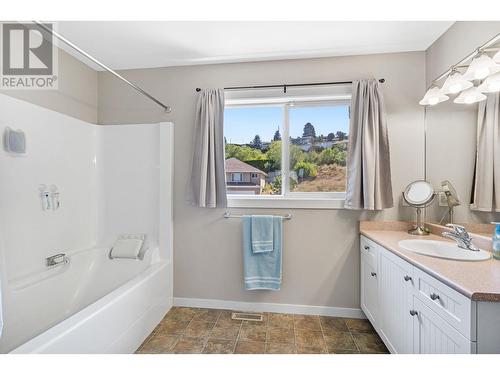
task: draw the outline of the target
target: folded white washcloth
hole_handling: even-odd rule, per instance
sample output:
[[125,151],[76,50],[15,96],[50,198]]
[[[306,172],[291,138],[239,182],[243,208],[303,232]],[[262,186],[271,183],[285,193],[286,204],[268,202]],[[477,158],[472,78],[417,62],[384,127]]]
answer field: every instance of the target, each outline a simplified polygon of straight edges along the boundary
[[109,255],[111,259],[117,258],[138,259],[141,250],[144,242],[145,236],[144,234],[129,234],[125,235],[121,235],[114,244],[111,250]]

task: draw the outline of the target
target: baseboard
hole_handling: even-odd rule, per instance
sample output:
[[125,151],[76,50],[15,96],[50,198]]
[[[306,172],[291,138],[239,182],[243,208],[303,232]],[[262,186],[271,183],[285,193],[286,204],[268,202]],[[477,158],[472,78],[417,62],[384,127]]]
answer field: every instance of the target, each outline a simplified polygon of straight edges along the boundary
[[336,317],[355,318],[366,318],[361,309],[354,308],[302,305],[252,302],[246,302],[210,299],[184,298],[174,297],[173,302],[174,307],[175,306],[224,309],[244,311],[285,313],[311,315],[319,315]]

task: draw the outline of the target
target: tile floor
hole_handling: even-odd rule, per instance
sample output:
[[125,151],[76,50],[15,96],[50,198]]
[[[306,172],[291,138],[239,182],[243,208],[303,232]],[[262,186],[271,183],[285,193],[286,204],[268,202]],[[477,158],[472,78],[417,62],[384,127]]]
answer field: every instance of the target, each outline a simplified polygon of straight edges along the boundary
[[368,320],[272,313],[264,313],[264,322],[255,322],[231,320],[232,311],[182,307],[173,307],[136,352],[143,354],[178,353],[235,354],[325,354],[388,353],[386,348]]

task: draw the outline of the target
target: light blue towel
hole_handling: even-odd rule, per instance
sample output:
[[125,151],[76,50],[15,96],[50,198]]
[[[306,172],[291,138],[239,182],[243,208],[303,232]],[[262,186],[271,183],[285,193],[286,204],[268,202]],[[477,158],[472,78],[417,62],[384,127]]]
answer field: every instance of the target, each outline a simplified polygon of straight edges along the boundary
[[244,282],[246,290],[264,289],[271,290],[280,290],[282,275],[282,217],[273,217],[273,251],[257,253],[252,252],[252,220],[251,216],[243,216],[242,220],[243,228],[243,254]]
[[257,253],[268,252],[273,251],[273,216],[267,215],[251,215],[251,233],[252,249],[253,253]]

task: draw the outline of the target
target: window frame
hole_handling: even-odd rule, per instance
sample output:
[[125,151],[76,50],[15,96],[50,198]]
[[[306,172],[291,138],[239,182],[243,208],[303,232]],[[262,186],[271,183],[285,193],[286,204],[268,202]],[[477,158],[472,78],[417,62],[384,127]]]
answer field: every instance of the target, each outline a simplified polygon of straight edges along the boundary
[[[230,173],[231,179],[229,182],[233,182],[235,183],[242,182],[243,178],[243,176],[241,172],[232,172]],[[237,175],[239,175],[239,180],[235,179],[236,174]]]
[[280,195],[227,195],[228,207],[237,208],[302,208],[325,209],[339,209],[344,208],[344,203],[347,192],[291,192],[289,188],[290,167],[289,148],[290,150],[289,133],[289,116],[290,108],[299,107],[324,106],[348,106],[350,112],[351,98],[351,95],[337,95],[317,97],[264,98],[258,99],[226,100],[225,108],[232,108],[265,107],[282,107],[282,137],[281,162],[282,190]]

